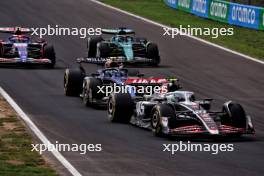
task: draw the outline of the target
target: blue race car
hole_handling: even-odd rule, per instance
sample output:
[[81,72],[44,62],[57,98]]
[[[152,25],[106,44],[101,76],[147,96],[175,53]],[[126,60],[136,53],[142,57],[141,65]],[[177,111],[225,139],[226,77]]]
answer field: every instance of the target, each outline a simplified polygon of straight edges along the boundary
[[42,39],[37,40],[33,42],[34,41],[31,41],[30,37],[24,34],[31,33],[32,31],[28,28],[22,28],[18,27],[16,28],[0,28],[0,32],[5,33],[11,33],[12,35],[6,40],[0,40],[0,64],[7,65],[14,65],[12,64],[18,65],[31,64],[44,65],[50,68],[54,68],[56,61],[56,55],[53,46],[48,45],[46,41]]
[[80,96],[86,106],[101,105],[106,105],[110,94],[115,91],[122,88],[126,89],[127,93],[134,97],[141,97],[147,92],[141,92],[136,90],[149,88],[148,93],[152,95],[154,89],[158,87],[167,91],[171,91],[171,89],[176,90],[180,88],[177,78],[160,78],[146,77],[137,70],[130,68],[120,68],[117,63],[113,66],[106,68],[99,69],[95,73],[91,74],[87,74],[87,72],[82,64],[80,64],[80,67],[71,69],[69,68],[65,70],[64,79],[64,92],[66,96]]
[[135,33],[133,30],[125,28],[120,28],[116,29],[102,29],[102,34],[107,34],[113,36],[111,38],[105,39],[101,36],[93,37],[88,39],[87,47],[88,49],[88,57],[86,61],[90,63],[102,64],[109,59],[113,61],[125,64],[141,64],[153,66],[157,66],[160,62],[160,57],[158,48],[157,44],[151,42],[144,38],[135,37]]

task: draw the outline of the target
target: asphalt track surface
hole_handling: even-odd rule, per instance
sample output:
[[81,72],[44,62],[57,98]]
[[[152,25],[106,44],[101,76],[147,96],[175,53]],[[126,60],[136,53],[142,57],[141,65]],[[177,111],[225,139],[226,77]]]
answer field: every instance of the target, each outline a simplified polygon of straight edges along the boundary
[[[47,41],[54,44],[57,54],[58,61],[56,69],[52,70],[42,69],[36,69],[0,68],[0,84],[15,100],[52,142],[86,144],[93,143],[101,143],[104,151],[97,153],[90,153],[83,155],[72,152],[62,153],[82,175],[136,175],[140,176],[151,175],[175,175],[179,176],[208,175],[223,175],[227,176],[242,175],[261,176],[264,172],[264,149],[264,119],[263,115],[264,103],[264,66],[262,65],[185,37],[179,37],[172,39],[162,37],[163,32],[161,28],[101,6],[87,0],[58,0],[54,1],[32,0],[11,0],[5,1],[1,0],[0,5],[0,26],[19,26],[42,27],[58,24],[67,27],[116,27],[125,26],[134,28],[138,35],[143,36],[159,44],[162,60],[161,66],[155,69],[151,68],[141,68],[144,73],[156,76],[170,76],[177,75],[185,89],[195,91],[199,97],[210,97],[215,99],[215,104],[218,108],[224,102],[230,99],[240,102],[253,119],[257,132],[256,137],[244,137],[240,140],[224,141],[226,143],[234,143],[235,152],[222,152],[217,155],[213,155],[206,152],[179,152],[172,156],[168,153],[162,152],[162,143],[179,143],[175,141],[153,137],[151,132],[128,125],[112,124],[106,119],[106,111],[87,108],[82,105],[79,98],[71,98],[63,96],[63,76],[64,68],[73,64],[76,57],[85,55],[86,41],[75,36],[71,37],[47,37]],[[98,66],[88,65],[90,71],[96,70]],[[65,170],[64,175],[70,174]],[[205,141],[198,141],[198,143],[205,143]]]

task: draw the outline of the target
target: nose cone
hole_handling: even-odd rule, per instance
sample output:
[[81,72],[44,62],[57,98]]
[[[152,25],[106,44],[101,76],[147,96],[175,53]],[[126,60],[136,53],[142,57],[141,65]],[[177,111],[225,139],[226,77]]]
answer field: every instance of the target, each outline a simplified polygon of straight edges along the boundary
[[22,62],[26,62],[26,61],[28,57],[28,53],[27,48],[28,44],[26,43],[16,43],[13,45],[17,48],[19,56]]
[[134,59],[134,54],[132,46],[132,44],[125,44],[123,45],[124,53],[128,61],[130,61]]
[[219,130],[217,129],[208,129],[209,133],[212,135],[218,135],[219,134]]

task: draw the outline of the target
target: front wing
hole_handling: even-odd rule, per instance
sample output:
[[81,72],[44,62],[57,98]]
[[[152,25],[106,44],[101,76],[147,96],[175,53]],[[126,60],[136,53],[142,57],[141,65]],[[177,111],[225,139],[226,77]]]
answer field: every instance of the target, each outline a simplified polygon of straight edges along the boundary
[[[191,125],[189,126],[185,126],[172,129],[167,129],[165,133],[169,134],[170,135],[181,135],[185,136],[192,135],[211,135],[205,127],[197,125]],[[224,136],[240,134],[240,135],[245,134],[255,134],[255,133],[254,129],[248,128],[240,128],[234,127],[227,125],[220,125],[218,128],[219,133],[217,134],[213,134],[216,136]]]
[[20,58],[0,58],[0,65],[3,64],[19,64],[17,65],[22,64],[37,64],[41,65],[50,64],[52,63],[50,59],[44,58],[38,59],[32,58],[28,58],[24,60],[23,60]]

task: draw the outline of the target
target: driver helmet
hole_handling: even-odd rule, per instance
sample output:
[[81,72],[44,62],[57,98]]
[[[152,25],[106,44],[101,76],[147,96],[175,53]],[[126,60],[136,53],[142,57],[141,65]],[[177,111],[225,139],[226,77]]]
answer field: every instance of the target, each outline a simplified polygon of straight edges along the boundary
[[110,60],[109,59],[106,63],[105,61],[105,68],[114,68],[119,67],[118,63]]

